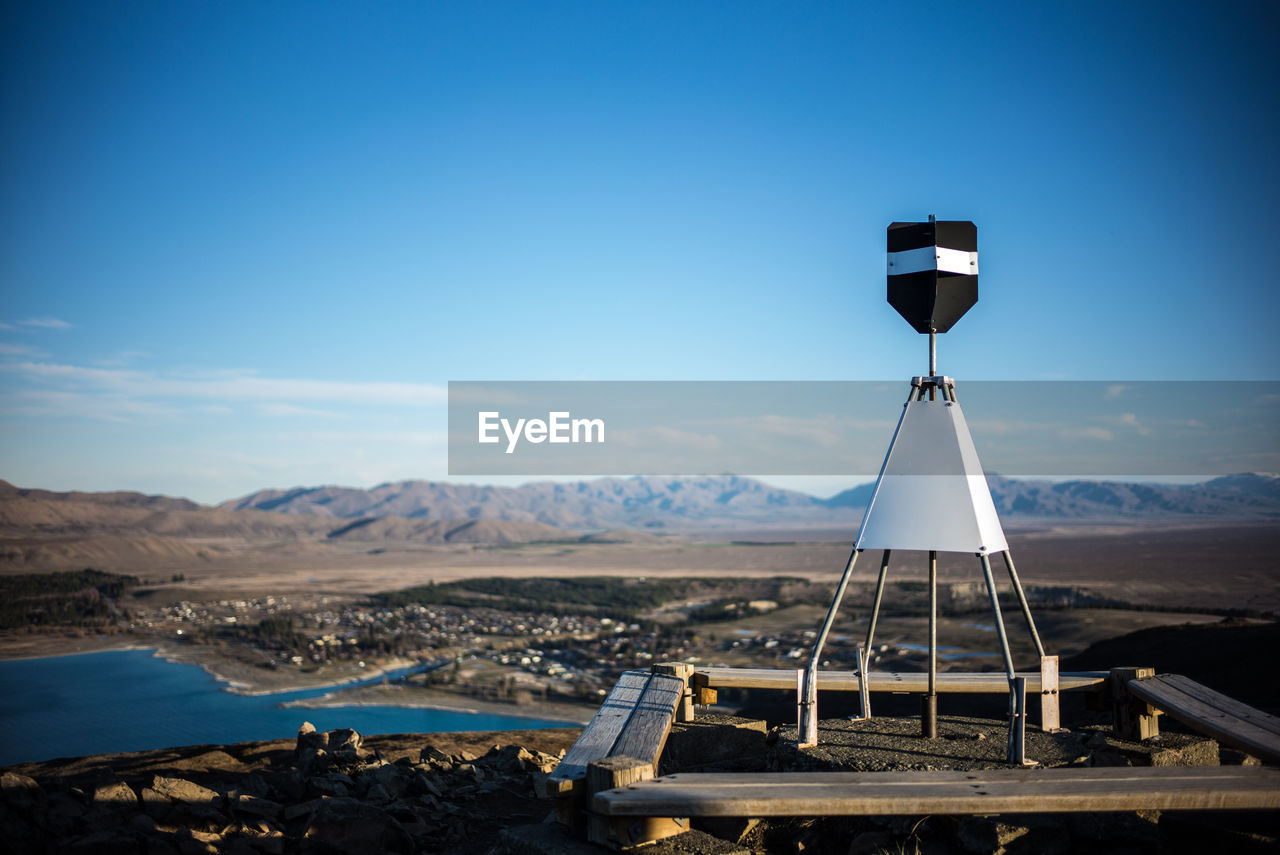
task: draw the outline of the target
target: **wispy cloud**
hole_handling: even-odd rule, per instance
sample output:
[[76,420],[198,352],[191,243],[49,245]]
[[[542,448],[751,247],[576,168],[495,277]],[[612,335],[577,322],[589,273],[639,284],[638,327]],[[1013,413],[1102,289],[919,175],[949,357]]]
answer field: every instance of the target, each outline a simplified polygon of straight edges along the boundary
[[18,356],[39,357],[45,354],[40,349],[30,345],[5,342],[0,342],[0,355],[9,356]]
[[1124,413],[1115,419],[1115,423],[1123,427],[1135,429],[1140,435],[1147,436],[1153,432],[1147,427],[1142,424],[1134,413]]
[[310,407],[299,406],[295,404],[279,402],[270,402],[256,405],[255,409],[258,414],[271,418],[292,418],[299,417],[333,419],[343,417],[344,414],[333,410]]
[[9,377],[6,412],[11,414],[80,416],[124,420],[136,415],[182,414],[200,406],[226,408],[238,405],[253,405],[258,414],[275,417],[321,415],[333,412],[314,405],[351,406],[427,407],[446,404],[446,388],[433,384],[343,381],[266,377],[247,371],[200,372],[160,372],[54,363],[29,360],[0,364],[0,377]]
[[1129,387],[1123,384],[1114,384],[1106,386],[1103,396],[1107,399],[1115,399],[1119,398],[1127,391]]
[[1113,431],[1104,428],[1096,427],[1070,427],[1061,429],[1060,434],[1063,438],[1070,439],[1088,439],[1104,441],[1110,441],[1114,439],[1115,435]]
[[20,320],[16,323],[22,327],[43,329],[64,330],[71,328],[72,324],[59,318],[51,317],[37,317]]

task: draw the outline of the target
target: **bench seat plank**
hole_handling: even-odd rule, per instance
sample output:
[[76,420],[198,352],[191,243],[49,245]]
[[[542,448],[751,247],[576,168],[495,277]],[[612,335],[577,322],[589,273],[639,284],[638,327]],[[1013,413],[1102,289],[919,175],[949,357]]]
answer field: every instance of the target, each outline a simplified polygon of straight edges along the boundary
[[643,693],[617,741],[609,752],[609,756],[626,756],[656,765],[671,728],[677,705],[681,702],[685,685],[683,680],[673,676],[655,673],[651,675]]
[[1213,737],[1222,743],[1234,747],[1272,763],[1280,763],[1280,719],[1216,692],[1181,675],[1163,675],[1131,681],[1125,685],[1129,693],[1193,728]]
[[1004,769],[970,772],[926,771],[906,772],[832,773],[797,772],[744,774],[686,773],[671,775],[596,794],[592,810],[614,817],[666,816],[749,817],[861,815],[988,814],[1046,812],[1280,808],[1280,770],[1263,767],[1102,767],[1098,768]]
[[547,782],[547,792],[551,795],[572,790],[576,782],[585,779],[588,765],[608,755],[631,716],[650,678],[649,671],[634,670],[623,673],[580,736],[551,774]]

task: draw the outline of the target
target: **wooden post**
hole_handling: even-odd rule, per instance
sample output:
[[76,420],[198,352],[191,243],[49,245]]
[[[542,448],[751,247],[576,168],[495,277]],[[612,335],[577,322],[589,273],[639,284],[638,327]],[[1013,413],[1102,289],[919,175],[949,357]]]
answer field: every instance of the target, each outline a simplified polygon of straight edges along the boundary
[[704,706],[715,704],[718,699],[717,690],[708,686],[709,678],[705,671],[700,673],[695,670],[690,679],[690,684],[695,705]]
[[1055,732],[1061,729],[1060,716],[1059,683],[1059,660],[1056,656],[1042,656],[1040,660],[1041,690],[1040,696],[1041,714],[1041,731],[1049,733]]
[[[687,818],[643,817],[611,817],[590,813],[587,829],[589,842],[624,849],[635,848],[688,830]],[[655,769],[652,764],[628,756],[611,756],[588,765],[586,782],[589,799],[597,793],[625,787],[653,778]]]
[[1157,736],[1159,732],[1156,709],[1145,702],[1131,696],[1127,689],[1127,684],[1131,681],[1155,676],[1155,669],[1148,667],[1123,667],[1110,669],[1110,684],[1112,695],[1113,729],[1117,736],[1130,739],[1142,740]]
[[676,677],[684,682],[684,687],[681,700],[676,709],[675,721],[680,722],[694,721],[695,716],[693,695],[690,683],[694,670],[694,666],[686,663],[663,663],[654,665],[652,669],[654,673],[663,674]]

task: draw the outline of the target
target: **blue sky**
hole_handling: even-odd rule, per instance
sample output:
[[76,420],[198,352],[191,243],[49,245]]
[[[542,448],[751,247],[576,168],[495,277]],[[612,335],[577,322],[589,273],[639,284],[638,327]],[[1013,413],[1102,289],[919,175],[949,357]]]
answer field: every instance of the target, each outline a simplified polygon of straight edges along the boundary
[[260,487],[444,477],[448,380],[902,380],[924,369],[925,344],[884,302],[884,228],[892,220],[971,219],[979,225],[982,300],[940,343],[940,369],[959,378],[1011,380],[1263,379],[1272,374],[1280,276],[1268,250],[1280,232],[1277,209],[1280,67],[1273,44],[1280,13],[1275,3],[882,4],[784,3],[4,3],[0,42],[0,476],[27,487],[149,490],[216,502]]

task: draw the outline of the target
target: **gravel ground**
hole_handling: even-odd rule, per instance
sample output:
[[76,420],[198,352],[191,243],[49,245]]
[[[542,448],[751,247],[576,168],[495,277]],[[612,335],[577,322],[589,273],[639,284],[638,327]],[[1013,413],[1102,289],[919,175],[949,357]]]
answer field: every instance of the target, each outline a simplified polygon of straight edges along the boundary
[[[1007,726],[1005,722],[988,719],[940,715],[938,721],[938,739],[921,738],[919,718],[874,717],[867,721],[828,720],[820,721],[817,748],[797,750],[794,728],[778,729],[773,762],[782,768],[819,771],[972,770],[1006,767]],[[1028,727],[1026,734],[1026,756],[1044,766],[1083,765],[1091,752],[1085,742],[1097,732],[1086,730],[1045,733]]]

